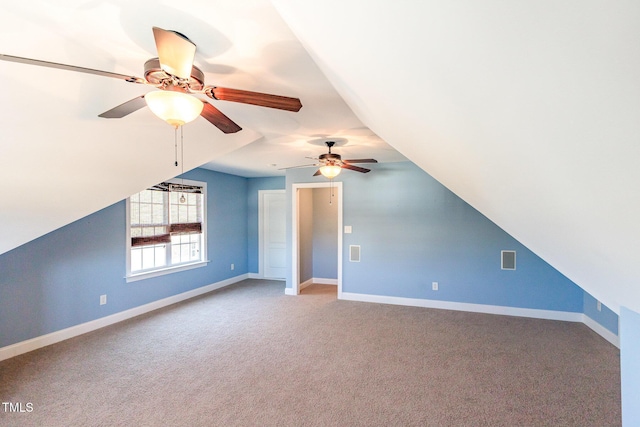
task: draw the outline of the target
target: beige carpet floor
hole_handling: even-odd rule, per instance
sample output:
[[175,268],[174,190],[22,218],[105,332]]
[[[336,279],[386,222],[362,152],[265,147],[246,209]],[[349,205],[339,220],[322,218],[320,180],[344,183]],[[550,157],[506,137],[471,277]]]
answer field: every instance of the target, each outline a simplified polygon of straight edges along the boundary
[[285,296],[282,282],[250,280],[52,346],[0,362],[0,401],[32,403],[33,412],[9,413],[0,410],[0,425],[5,426],[610,426],[621,425],[619,351],[582,324],[337,300],[333,286],[313,285],[297,297]]

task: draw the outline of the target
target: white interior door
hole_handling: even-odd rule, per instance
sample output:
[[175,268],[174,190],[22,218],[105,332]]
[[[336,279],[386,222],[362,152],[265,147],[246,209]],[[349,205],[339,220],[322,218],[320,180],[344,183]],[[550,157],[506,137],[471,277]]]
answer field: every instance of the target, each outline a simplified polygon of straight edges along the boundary
[[263,277],[268,278],[276,278],[281,279],[286,277],[286,242],[285,193],[283,189],[282,191],[266,191],[262,192],[262,257],[262,267]]

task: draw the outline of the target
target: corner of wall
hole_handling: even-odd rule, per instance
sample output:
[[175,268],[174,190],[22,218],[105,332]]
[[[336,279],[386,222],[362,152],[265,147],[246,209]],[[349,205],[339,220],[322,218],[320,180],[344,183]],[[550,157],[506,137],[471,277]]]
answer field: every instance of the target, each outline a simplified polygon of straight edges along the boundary
[[620,337],[621,359],[621,389],[622,411],[622,424],[626,426],[635,426],[640,425],[640,394],[640,313],[635,312],[625,307],[621,307],[620,318]]
[[616,337],[616,341],[618,341],[619,323],[619,319],[618,315],[584,290],[583,303],[583,312],[586,319],[585,324],[595,330],[595,328],[603,328],[603,333],[606,332]]

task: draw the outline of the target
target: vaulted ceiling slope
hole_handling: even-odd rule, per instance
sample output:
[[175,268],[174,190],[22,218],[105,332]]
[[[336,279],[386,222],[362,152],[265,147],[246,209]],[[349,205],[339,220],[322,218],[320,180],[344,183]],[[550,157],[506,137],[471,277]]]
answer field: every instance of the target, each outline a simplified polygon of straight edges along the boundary
[[[226,102],[212,102],[244,128],[239,134],[224,135],[201,118],[185,127],[185,170],[201,165],[247,176],[281,173],[273,168],[296,165],[317,151],[304,141],[333,134],[354,141],[349,156],[390,160],[403,159],[387,142],[616,312],[621,304],[640,312],[640,222],[640,143],[640,25],[640,4],[635,1],[604,2],[500,1],[326,0],[315,2],[253,0],[113,1],[67,0],[63,2],[7,2],[0,13],[0,53],[28,57],[141,76],[143,62],[156,55],[151,26],[182,31],[198,46],[195,60],[209,84],[300,97],[304,106],[298,114]],[[0,254],[176,174],[173,130],[144,108],[120,120],[99,119],[97,115],[150,89],[103,77],[0,61],[3,89],[0,104]]]
[[617,312],[622,304],[640,313],[640,169],[640,4],[636,1],[497,1],[329,0],[309,2],[274,0],[277,9],[351,108],[370,129],[591,294]]
[[375,156],[383,160],[405,160],[402,156],[363,125],[338,94],[268,0],[183,0],[179,2],[113,0],[107,1],[67,0],[54,1],[3,2],[0,15],[0,53],[143,77],[145,61],[157,56],[152,26],[178,31],[197,44],[195,63],[204,73],[207,84],[301,98],[304,107],[297,113],[205,98],[244,129],[238,133],[225,135],[202,118],[184,126],[184,165],[174,166],[174,131],[145,108],[119,119],[98,118],[100,114],[124,102],[155,89],[149,86],[132,84],[117,79],[0,60],[0,78],[3,82],[0,108],[0,254],[123,199],[136,192],[200,165],[245,176],[284,175],[278,168],[310,162],[304,156],[321,154],[325,148],[306,144],[307,139],[336,135],[350,140],[344,151],[357,158]]

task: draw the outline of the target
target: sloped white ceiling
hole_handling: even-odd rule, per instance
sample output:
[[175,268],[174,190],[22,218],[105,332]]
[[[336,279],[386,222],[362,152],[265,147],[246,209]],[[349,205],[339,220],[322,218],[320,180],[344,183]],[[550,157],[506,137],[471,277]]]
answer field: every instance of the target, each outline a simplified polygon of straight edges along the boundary
[[237,134],[225,135],[201,117],[184,127],[184,165],[174,167],[174,131],[145,108],[120,119],[102,119],[97,115],[154,88],[98,76],[4,61],[0,61],[1,96],[0,105],[0,254],[118,201],[149,186],[200,165],[247,176],[283,175],[279,168],[310,162],[304,156],[321,154],[325,149],[307,144],[306,140],[337,135],[350,139],[348,148],[357,158],[381,156],[381,160],[401,160],[405,159],[360,122],[328,81],[268,0],[164,1],[137,0],[66,0],[52,1],[3,2],[0,15],[0,54],[20,56],[142,77],[144,61],[157,55],[151,28],[157,26],[186,34],[197,46],[195,64],[205,72],[205,83],[301,98],[303,109],[296,113],[234,103],[208,100],[244,128]]
[[633,1],[604,2],[600,1],[412,1],[325,0],[321,2],[274,0],[276,7],[331,82],[362,122],[386,141],[598,299],[616,311],[623,305],[640,312],[640,167],[640,3]]
[[[150,28],[154,25],[183,32],[197,44],[196,62],[210,84],[299,97],[304,105],[299,114],[230,103],[212,102],[245,129],[236,135],[223,135],[201,118],[185,127],[185,170],[201,165],[247,176],[278,174],[277,168],[299,164],[318,152],[306,140],[339,135],[351,141],[343,150],[354,157],[378,157],[389,162],[406,156],[616,312],[621,304],[640,312],[640,264],[636,259],[640,238],[639,142],[640,128],[640,3],[633,1],[499,1],[327,0],[312,2],[252,0],[180,1],[68,0],[3,3],[0,19],[0,52],[139,76],[144,61],[156,55]],[[0,112],[0,254],[180,172],[173,165],[173,130],[144,109],[118,120],[99,119],[96,115],[151,89],[112,79],[0,61],[0,77],[3,81]]]

